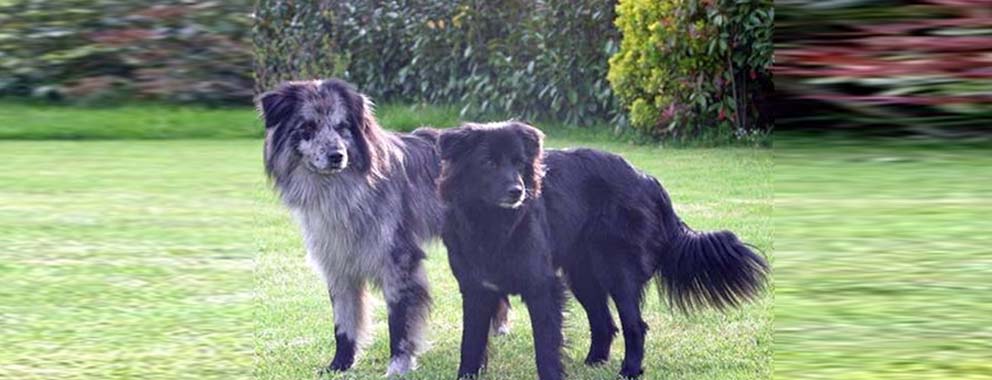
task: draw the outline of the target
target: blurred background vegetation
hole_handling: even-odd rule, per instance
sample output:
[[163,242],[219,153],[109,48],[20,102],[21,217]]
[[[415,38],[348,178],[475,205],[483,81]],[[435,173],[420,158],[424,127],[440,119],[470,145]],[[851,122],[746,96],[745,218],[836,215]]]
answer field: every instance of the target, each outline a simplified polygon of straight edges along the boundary
[[773,123],[770,112],[772,3],[768,0],[629,0],[621,1],[499,0],[414,0],[304,1],[270,0],[132,2],[116,0],[70,0],[66,1],[0,0],[0,92],[1,96],[90,105],[116,104],[131,99],[216,105],[248,105],[253,94],[282,80],[337,76],[352,82],[379,102],[455,106],[463,118],[519,118],[618,131],[637,130],[641,136],[726,143],[770,131]]
[[140,99],[182,102],[248,104],[252,97],[252,84],[249,1],[198,1],[172,0],[149,2],[114,0],[7,0],[0,2],[0,95],[101,104]]
[[[952,0],[782,0],[775,6],[768,0],[579,0],[412,0],[304,1],[268,0],[131,2],[119,0],[0,0],[0,96],[93,105],[113,104],[132,99],[215,105],[248,105],[254,93],[284,79],[339,76],[355,83],[379,102],[455,106],[463,117],[510,117],[551,120],[582,127],[639,131],[653,138],[727,142],[770,131],[776,122],[783,128],[952,137],[985,133],[992,114],[992,2]],[[777,84],[776,107],[770,107]]]
[[788,129],[823,129],[862,133],[906,134],[942,137],[955,137],[988,133],[992,112],[992,19],[992,1],[938,0],[901,1],[883,0],[783,0],[777,2],[776,39],[776,83],[782,103],[778,107],[778,125]]

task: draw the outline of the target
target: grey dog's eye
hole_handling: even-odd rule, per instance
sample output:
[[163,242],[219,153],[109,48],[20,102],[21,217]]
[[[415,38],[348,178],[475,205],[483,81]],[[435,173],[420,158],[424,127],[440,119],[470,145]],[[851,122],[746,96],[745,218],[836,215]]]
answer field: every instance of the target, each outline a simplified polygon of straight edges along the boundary
[[337,131],[342,131],[347,129],[347,125],[344,123],[339,123],[334,126],[334,129]]
[[304,122],[298,130],[299,135],[301,139],[308,140],[312,138],[314,132],[315,124],[311,122]]

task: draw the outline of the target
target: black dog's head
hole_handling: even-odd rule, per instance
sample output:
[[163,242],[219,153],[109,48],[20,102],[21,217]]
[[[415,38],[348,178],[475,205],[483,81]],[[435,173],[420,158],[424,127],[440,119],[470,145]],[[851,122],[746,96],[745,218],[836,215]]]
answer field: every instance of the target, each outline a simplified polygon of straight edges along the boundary
[[328,176],[352,169],[363,173],[375,175],[379,173],[384,162],[379,146],[382,133],[371,113],[371,102],[347,83],[336,79],[287,82],[275,89],[259,96],[257,102],[266,126],[266,169],[270,177],[288,176],[301,166],[312,174]]
[[446,202],[479,202],[504,208],[518,208],[527,200],[536,198],[540,195],[543,172],[542,156],[543,132],[526,124],[512,121],[485,125],[469,124],[445,131],[440,137],[439,146],[442,162],[442,172],[439,187],[441,198]]

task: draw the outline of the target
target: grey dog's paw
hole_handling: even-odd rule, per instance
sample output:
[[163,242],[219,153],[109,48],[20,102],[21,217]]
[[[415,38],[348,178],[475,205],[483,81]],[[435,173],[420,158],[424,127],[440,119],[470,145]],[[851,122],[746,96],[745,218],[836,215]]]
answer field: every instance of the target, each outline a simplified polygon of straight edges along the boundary
[[387,369],[386,378],[395,380],[402,379],[403,376],[416,369],[417,365],[416,357],[408,355],[404,355],[392,358]]
[[353,358],[349,358],[342,356],[336,356],[329,365],[321,369],[320,372],[321,375],[325,374],[329,374],[346,371],[352,367],[354,361]]
[[493,336],[501,336],[509,334],[511,330],[510,328],[510,324],[508,319],[498,320],[493,320],[490,327],[490,334]]

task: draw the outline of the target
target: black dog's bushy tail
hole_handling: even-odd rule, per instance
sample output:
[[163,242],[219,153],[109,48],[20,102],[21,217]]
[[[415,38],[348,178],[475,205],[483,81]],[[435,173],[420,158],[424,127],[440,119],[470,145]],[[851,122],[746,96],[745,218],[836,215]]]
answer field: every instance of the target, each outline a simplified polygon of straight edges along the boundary
[[684,312],[690,312],[706,306],[711,306],[720,309],[737,306],[743,302],[755,298],[764,288],[768,273],[768,266],[765,260],[748,247],[730,231],[698,232],[683,225],[674,242],[666,252],[662,253],[659,271],[659,284],[665,291],[670,304]]

